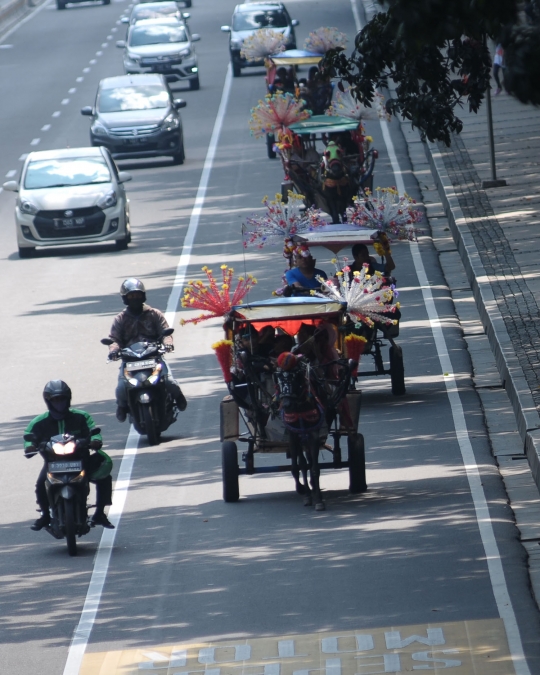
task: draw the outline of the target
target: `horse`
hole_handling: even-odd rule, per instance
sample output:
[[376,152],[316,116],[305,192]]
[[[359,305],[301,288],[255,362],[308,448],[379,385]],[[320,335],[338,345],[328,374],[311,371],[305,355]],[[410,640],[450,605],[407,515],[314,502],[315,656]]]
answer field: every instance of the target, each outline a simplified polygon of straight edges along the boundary
[[[278,367],[275,375],[276,397],[279,403],[279,414],[283,424],[289,432],[289,448],[291,459],[291,472],[295,481],[296,493],[304,495],[304,506],[311,506],[315,498],[315,510],[320,511],[326,510],[320,489],[319,446],[319,430],[324,422],[324,410],[316,392],[309,364],[289,352],[285,352],[278,357]],[[308,483],[308,470],[310,475],[310,480]],[[302,473],[303,482],[299,479]]]
[[335,141],[330,141],[327,145],[322,158],[320,170],[320,179],[322,186],[322,192],[326,199],[328,206],[328,211],[332,218],[332,223],[339,223],[348,206],[352,204],[353,192],[349,175],[343,159],[344,151]]

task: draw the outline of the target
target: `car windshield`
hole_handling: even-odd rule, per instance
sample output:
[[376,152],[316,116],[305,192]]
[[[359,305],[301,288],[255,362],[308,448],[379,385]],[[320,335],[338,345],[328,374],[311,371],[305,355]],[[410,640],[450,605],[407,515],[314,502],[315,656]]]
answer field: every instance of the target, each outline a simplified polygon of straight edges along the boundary
[[129,86],[112,89],[105,88],[100,91],[97,107],[99,112],[106,113],[167,108],[170,102],[168,93],[164,87],[159,85],[140,85],[138,86]]
[[144,5],[138,6],[133,10],[131,17],[131,23],[135,23],[142,20],[162,17],[163,16],[177,16],[179,13],[178,7],[174,4],[163,3],[164,7],[154,7],[156,6],[145,7]]
[[100,157],[81,157],[77,158],[66,158],[31,161],[27,168],[24,184],[26,189],[39,189],[69,186],[77,186],[111,182],[111,176],[109,168],[105,160]]
[[233,15],[233,23],[232,27],[234,31],[251,30],[270,27],[271,28],[286,28],[288,25],[287,17],[284,11],[280,10],[257,10],[248,12],[239,12]]
[[182,25],[172,24],[159,24],[155,25],[144,25],[146,26],[134,25],[130,32],[129,41],[129,47],[136,47],[149,45],[188,42],[188,38],[185,29]]

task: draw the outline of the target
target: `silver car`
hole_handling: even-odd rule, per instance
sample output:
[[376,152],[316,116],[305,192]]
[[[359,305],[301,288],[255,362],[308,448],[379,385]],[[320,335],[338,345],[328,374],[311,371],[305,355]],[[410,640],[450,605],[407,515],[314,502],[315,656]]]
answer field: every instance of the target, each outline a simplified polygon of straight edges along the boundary
[[20,182],[11,180],[3,184],[3,189],[17,193],[15,215],[19,256],[23,258],[31,257],[37,247],[44,247],[102,242],[114,242],[117,249],[126,249],[131,239],[129,216],[129,204],[123,184],[132,179],[130,174],[118,170],[107,148],[92,148],[74,148],[30,153],[26,159],[22,170]]
[[124,67],[126,74],[162,73],[168,82],[183,81],[188,81],[191,90],[198,90],[200,86],[198,68],[198,60],[192,43],[201,39],[197,33],[190,35],[183,22],[173,17],[141,20],[130,26],[126,41],[117,41],[117,47],[124,49]]
[[133,7],[129,17],[126,16],[121,18],[121,23],[129,25],[132,25],[143,20],[159,18],[167,18],[171,17],[177,19],[184,24],[189,37],[190,33],[187,21],[191,15],[187,12],[181,12],[176,2],[163,0],[156,2],[149,2],[141,4],[137,4]]

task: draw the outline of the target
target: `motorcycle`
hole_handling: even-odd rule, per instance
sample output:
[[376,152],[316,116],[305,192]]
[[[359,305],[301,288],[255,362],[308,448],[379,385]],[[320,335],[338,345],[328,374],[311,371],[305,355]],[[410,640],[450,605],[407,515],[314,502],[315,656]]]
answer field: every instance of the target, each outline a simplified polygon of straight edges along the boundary
[[[127,395],[130,420],[139,434],[147,436],[150,445],[159,445],[161,432],[164,431],[176,421],[178,413],[175,401],[169,393],[165,385],[167,370],[163,357],[166,350],[162,342],[163,337],[169,336],[174,332],[174,328],[168,328],[163,333],[159,341],[153,342],[138,342],[120,350],[119,355],[122,361],[122,370],[127,383]],[[108,346],[114,343],[112,339],[104,338],[101,343]]]
[[[88,513],[89,478],[83,462],[88,458],[91,442],[90,438],[78,439],[69,433],[52,436],[47,442],[39,444],[37,450],[47,463],[47,475],[45,484],[50,508],[50,524],[46,529],[56,539],[66,539],[69,556],[77,556],[77,538],[87,534],[91,528]],[[30,433],[23,436],[26,441],[35,442],[35,435]],[[100,434],[100,428],[91,429],[90,436]]]

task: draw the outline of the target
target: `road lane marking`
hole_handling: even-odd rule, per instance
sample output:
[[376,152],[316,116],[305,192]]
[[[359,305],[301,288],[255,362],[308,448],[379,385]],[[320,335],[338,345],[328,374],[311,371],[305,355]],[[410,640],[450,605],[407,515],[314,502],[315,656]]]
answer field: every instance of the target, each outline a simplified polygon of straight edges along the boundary
[[9,37],[17,30],[27,22],[31,20],[34,16],[45,9],[55,9],[51,5],[51,0],[48,0],[44,3],[36,8],[23,18],[20,20],[0,38],[0,43],[2,43]]
[[45,124],[41,129],[41,131],[46,131],[50,130],[51,126],[51,124]]
[[85,654],[80,675],[142,675],[153,672],[157,675],[188,675],[193,672],[211,675],[305,675],[317,673],[321,675],[373,675],[377,673],[408,673],[427,670],[431,672],[452,671],[452,675],[512,675],[513,671],[503,623],[501,619],[489,619],[478,621],[428,624],[325,633],[231,640],[207,643],[165,645]]
[[[82,613],[71,642],[63,675],[78,675],[85,652],[97,614],[110,562],[113,545],[129,488],[130,477],[137,451],[139,435],[131,426],[113,495],[113,504],[109,512],[109,518],[116,526],[116,530],[104,530],[100,542]],[[174,324],[175,316],[200,218],[225,115],[232,82],[232,71],[229,63],[221,99],[188,227],[170,296],[167,305],[166,317],[170,325]]]
[[[486,558],[489,576],[500,617],[504,623],[509,643],[512,659],[517,675],[531,675],[525,656],[515,614],[506,582],[504,571],[480,475],[469,436],[464,411],[454,377],[444,377],[444,382],[451,409],[456,436],[464,465],[475,510],[476,518]],[[452,373],[452,366],[441,323],[426,273],[418,243],[411,242],[411,253],[429,320],[432,333],[442,372]],[[396,188],[401,195],[406,191],[399,163],[386,121],[379,120],[381,129],[394,175]],[[356,0],[351,0],[357,30],[361,30],[362,26],[356,7]]]
[[76,92],[78,90],[74,87],[73,87],[68,90],[69,95],[70,94],[72,94]]
[[70,100],[69,98],[64,98],[63,100],[62,98],[61,105],[65,105],[69,104]]
[[84,81],[84,77],[80,76],[76,78],[76,82],[78,82],[79,83]]
[[19,161],[25,161],[28,156],[29,153],[24,153],[19,157]]
[[92,69],[88,67],[84,67],[82,72],[87,73],[89,73],[91,70]]
[[41,139],[39,138],[34,138],[30,143],[30,145],[35,146],[39,144]]
[[97,62],[97,60],[95,59],[91,59],[89,62],[90,64],[95,65]]
[[61,114],[61,112],[59,111],[55,111],[54,113],[53,111],[52,117],[55,118],[59,117]]
[[6,178],[11,178],[15,176],[17,172],[16,170],[11,170],[6,173]]

